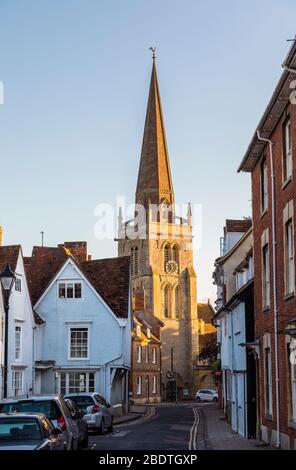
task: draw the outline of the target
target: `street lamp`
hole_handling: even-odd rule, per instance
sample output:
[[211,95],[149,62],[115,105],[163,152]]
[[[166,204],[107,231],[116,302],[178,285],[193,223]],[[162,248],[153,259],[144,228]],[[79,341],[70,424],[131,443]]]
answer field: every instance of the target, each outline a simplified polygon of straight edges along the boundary
[[0,275],[0,278],[2,290],[5,315],[5,335],[4,342],[5,340],[4,347],[4,397],[2,398],[6,398],[7,394],[7,383],[8,361],[8,324],[9,304],[9,300],[11,292],[15,279],[15,274],[11,269],[8,263],[7,263],[6,267]]

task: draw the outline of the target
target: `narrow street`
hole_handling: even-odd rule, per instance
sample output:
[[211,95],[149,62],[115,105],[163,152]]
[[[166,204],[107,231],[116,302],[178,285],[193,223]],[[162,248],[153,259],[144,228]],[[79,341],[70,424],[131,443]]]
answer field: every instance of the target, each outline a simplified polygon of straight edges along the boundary
[[228,424],[223,420],[219,419],[221,413],[216,404],[204,403],[200,404],[192,403],[186,403],[178,405],[165,405],[152,408],[149,416],[132,422],[115,426],[113,433],[107,433],[102,436],[90,435],[89,444],[89,450],[161,450],[167,451],[174,450],[208,450],[225,449],[230,450],[239,449],[254,450],[263,448],[257,441],[246,439],[230,431]]

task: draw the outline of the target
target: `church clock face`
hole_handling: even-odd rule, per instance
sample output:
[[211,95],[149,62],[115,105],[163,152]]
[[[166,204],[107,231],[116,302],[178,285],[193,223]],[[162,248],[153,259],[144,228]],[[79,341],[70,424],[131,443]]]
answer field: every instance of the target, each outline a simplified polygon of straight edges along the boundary
[[166,272],[169,274],[177,274],[178,272],[178,263],[174,260],[168,260],[166,264]]

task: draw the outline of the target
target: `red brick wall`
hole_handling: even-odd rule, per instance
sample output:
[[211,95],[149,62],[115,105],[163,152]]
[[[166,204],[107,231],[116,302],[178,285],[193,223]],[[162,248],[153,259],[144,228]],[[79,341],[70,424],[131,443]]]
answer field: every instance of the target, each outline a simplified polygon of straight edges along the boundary
[[[273,313],[274,303],[272,284],[273,280],[272,273],[272,232],[271,209],[271,176],[269,146],[266,145],[266,157],[269,175],[268,184],[269,199],[267,213],[262,216],[261,211],[260,182],[260,160],[252,173],[253,222],[255,279],[254,293],[255,299],[255,312],[256,334],[260,341],[260,403],[262,423],[272,428],[276,428],[276,411],[275,362],[274,319]],[[290,110],[291,119],[293,170],[292,180],[283,189],[282,154],[282,118],[278,124],[271,138],[273,142],[273,154],[275,170],[276,216],[276,236],[277,240],[276,255],[276,273],[278,313],[279,323],[278,330],[282,332],[288,319],[296,316],[296,303],[295,296],[289,300],[285,300],[284,279],[284,263],[283,210],[285,206],[292,198],[295,202],[296,190],[296,107],[291,105]],[[289,415],[289,408],[288,399],[289,393],[287,371],[287,358],[284,334],[279,334],[280,388],[280,431],[296,438],[296,431],[288,427]],[[263,337],[266,332],[271,334],[272,373],[273,385],[273,421],[265,420]],[[270,308],[262,312],[262,279],[261,256],[261,234],[265,228],[269,228],[270,279]],[[296,213],[294,201],[294,227],[296,227],[295,221]],[[294,253],[296,253],[294,240]]]
[[[142,346],[142,354],[141,363],[137,363],[137,346],[141,345],[141,342],[136,339],[133,339],[132,344],[132,368],[130,384],[130,390],[132,393],[133,399],[147,399],[147,383],[146,381],[148,375],[149,379],[149,396],[152,403],[152,399],[157,397],[159,398],[161,394],[160,381],[160,365],[161,363],[160,346],[158,343],[151,343],[146,346]],[[140,395],[137,394],[137,386],[136,379],[137,375],[142,377],[142,394]],[[156,362],[154,365],[152,362],[152,349],[156,347]],[[156,376],[156,394],[152,393],[153,376]],[[146,348],[148,348],[148,363],[146,363]]]

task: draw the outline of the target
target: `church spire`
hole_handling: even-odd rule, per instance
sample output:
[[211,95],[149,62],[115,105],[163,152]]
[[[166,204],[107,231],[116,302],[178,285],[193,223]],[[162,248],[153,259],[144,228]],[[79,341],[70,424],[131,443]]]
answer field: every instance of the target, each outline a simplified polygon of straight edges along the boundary
[[174,195],[170,167],[161,103],[157,75],[155,60],[155,48],[151,48],[153,55],[153,62],[151,80],[147,108],[141,155],[136,194],[136,204],[142,204],[147,208],[149,200],[151,204],[160,204],[164,199],[169,205],[174,203]]

